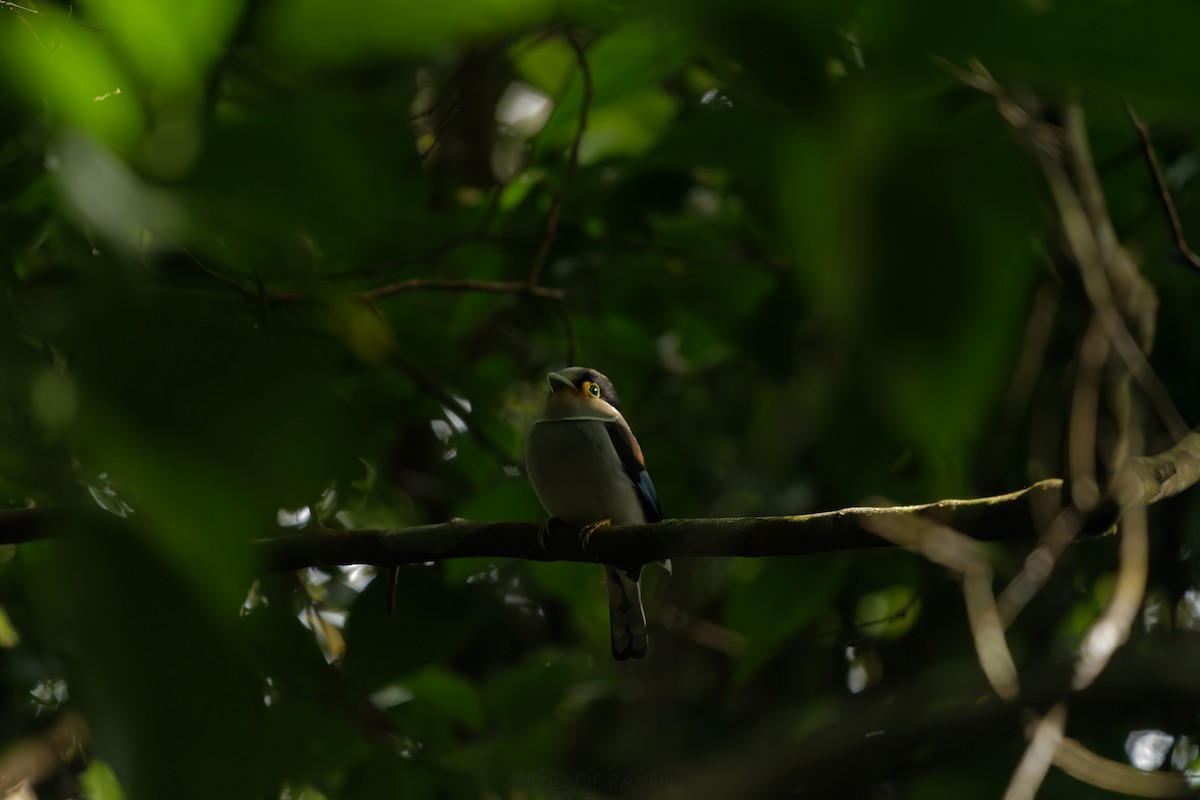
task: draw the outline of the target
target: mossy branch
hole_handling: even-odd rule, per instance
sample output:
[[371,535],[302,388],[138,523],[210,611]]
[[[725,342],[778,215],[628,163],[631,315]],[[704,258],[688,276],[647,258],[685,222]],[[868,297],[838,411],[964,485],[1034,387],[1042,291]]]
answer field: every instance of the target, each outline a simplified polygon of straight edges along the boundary
[[[364,564],[389,566],[465,557],[502,557],[534,560],[634,564],[681,557],[746,557],[795,556],[891,546],[887,541],[869,532],[882,518],[924,516],[985,542],[1035,539],[1043,521],[1056,513],[1063,505],[1063,480],[1047,479],[1009,494],[904,506],[855,507],[797,516],[665,520],[656,524],[599,528],[585,543],[574,529],[558,523],[549,526],[539,543],[539,522],[479,522],[462,520],[398,529],[331,530],[318,528],[292,534],[278,534],[255,541],[262,567],[269,571],[291,571],[313,566]],[[1098,533],[1111,527],[1127,502],[1153,503],[1179,493],[1200,481],[1200,432],[1194,430],[1173,447],[1157,455],[1130,459],[1115,479],[1109,493],[1114,499],[1095,510],[1082,532]],[[14,509],[0,512],[0,544],[14,544],[52,536],[58,514],[53,509]]]

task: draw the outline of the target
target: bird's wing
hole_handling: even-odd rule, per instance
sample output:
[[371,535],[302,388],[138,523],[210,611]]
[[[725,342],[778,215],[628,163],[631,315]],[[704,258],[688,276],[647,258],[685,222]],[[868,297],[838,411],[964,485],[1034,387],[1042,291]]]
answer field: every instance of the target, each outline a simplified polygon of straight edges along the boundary
[[647,522],[651,523],[661,521],[663,517],[654,485],[647,471],[639,444],[625,421],[620,418],[606,424],[607,432],[624,470],[637,492]]

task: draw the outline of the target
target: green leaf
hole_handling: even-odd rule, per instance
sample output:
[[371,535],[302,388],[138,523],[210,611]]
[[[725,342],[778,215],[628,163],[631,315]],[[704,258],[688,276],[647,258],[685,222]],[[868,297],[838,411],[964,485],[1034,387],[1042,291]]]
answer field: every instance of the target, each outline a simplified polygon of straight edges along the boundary
[[855,628],[870,637],[892,639],[901,637],[912,627],[920,616],[921,606],[913,588],[909,586],[894,586],[884,590],[865,595],[859,598],[856,608],[854,620]]
[[173,566],[117,520],[111,523],[92,514],[60,525],[60,537],[36,567],[34,588],[42,631],[52,632],[62,651],[70,655],[65,662],[72,703],[78,702],[92,732],[91,752],[111,765],[129,797],[170,797],[199,800],[210,797],[209,785],[178,780],[201,764],[219,764],[228,783],[221,792],[229,798],[259,798],[260,764],[255,743],[261,741],[263,715],[262,688],[233,629],[233,607],[217,615]]
[[442,714],[478,732],[483,726],[483,712],[481,700],[474,684],[448,670],[436,668],[429,668],[404,680],[404,684],[413,694],[415,700],[429,704]]
[[288,775],[290,779],[320,784],[342,774],[345,769],[371,756],[375,749],[348,715],[331,710],[326,704],[318,702],[318,695],[308,699],[284,696],[273,701],[266,712],[265,731],[273,745],[262,755],[271,775]]
[[[422,800],[446,797],[447,781],[429,766],[409,760],[394,752],[380,751],[350,771],[340,796],[346,800],[394,800],[399,797]],[[455,794],[449,796],[460,797],[464,795]]]
[[590,114],[587,127],[580,143],[579,162],[587,166],[615,156],[636,156],[650,149],[675,115],[679,103],[663,90],[647,88],[623,96],[619,102],[593,109]]
[[83,772],[80,778],[87,800],[124,800],[124,794],[113,770],[106,762],[94,758],[89,760],[88,766]]
[[568,687],[577,676],[573,665],[560,659],[535,658],[498,673],[489,678],[484,689],[488,713],[506,735],[513,735],[541,721],[554,716],[555,710],[563,700]]
[[749,583],[733,592],[725,609],[724,620],[728,627],[745,637],[745,648],[739,656],[734,673],[734,682],[743,683],[786,643],[788,639],[798,635],[823,612],[841,585],[846,563],[843,557],[816,556],[803,559],[779,558],[769,560]]
[[379,0],[368,0],[349,13],[316,0],[298,0],[275,9],[267,29],[271,39],[280,52],[321,63],[345,63],[404,53],[434,53],[449,45],[500,34],[546,17],[553,10],[548,0],[471,0],[449,4],[411,4],[397,5]]
[[563,88],[566,80],[578,66],[576,55],[569,43],[558,37],[549,38],[539,36],[521,40],[512,46],[510,54],[515,72],[533,87],[552,97],[556,96]]

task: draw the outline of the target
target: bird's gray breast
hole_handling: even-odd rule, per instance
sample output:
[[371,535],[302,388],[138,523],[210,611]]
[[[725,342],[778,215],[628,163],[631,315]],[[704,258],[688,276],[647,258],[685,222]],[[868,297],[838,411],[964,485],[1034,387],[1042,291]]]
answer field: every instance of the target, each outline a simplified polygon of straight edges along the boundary
[[526,469],[536,494],[548,513],[573,525],[580,526],[606,519],[612,520],[613,524],[637,524],[645,521],[644,513],[630,477],[625,472],[604,424],[596,421],[562,421],[542,420],[533,426],[526,444]]

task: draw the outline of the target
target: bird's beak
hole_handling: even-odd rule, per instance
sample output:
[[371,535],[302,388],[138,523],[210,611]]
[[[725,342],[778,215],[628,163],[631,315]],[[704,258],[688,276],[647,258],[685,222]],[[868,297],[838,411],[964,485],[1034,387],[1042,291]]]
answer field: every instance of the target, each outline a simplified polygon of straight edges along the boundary
[[564,388],[574,390],[575,386],[571,381],[562,375],[556,372],[552,372],[547,375],[547,379],[550,385],[552,393]]

